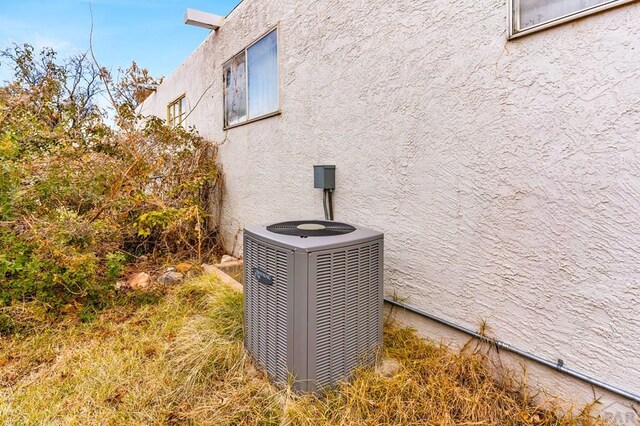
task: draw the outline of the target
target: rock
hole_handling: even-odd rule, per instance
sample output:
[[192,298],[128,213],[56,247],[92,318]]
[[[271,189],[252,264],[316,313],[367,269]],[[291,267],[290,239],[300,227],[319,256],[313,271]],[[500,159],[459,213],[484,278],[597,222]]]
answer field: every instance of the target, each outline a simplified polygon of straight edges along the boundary
[[391,377],[398,373],[402,366],[397,360],[389,358],[385,358],[381,363],[376,369],[376,371],[380,376],[385,377]]
[[119,290],[127,287],[127,282],[123,281],[118,281],[117,283],[116,281],[115,288],[117,290]]
[[216,273],[217,268],[213,265],[212,265],[204,263],[201,266],[202,269],[204,274],[209,275],[217,274]]
[[176,271],[180,273],[185,273],[191,270],[194,266],[195,265],[185,262],[183,262],[176,265],[175,270]]
[[221,264],[238,261],[238,259],[232,256],[228,255],[223,255],[220,261]]
[[173,271],[169,271],[164,273],[159,277],[157,281],[161,284],[166,285],[170,285],[175,284],[181,281],[184,277],[183,273]]
[[204,275],[209,275],[215,277],[222,282],[229,285],[232,288],[240,292],[244,291],[243,285],[223,271],[214,265],[203,264],[201,265]]
[[150,275],[144,272],[142,272],[133,275],[126,284],[126,286],[134,290],[141,289],[148,287],[151,283],[151,279]]

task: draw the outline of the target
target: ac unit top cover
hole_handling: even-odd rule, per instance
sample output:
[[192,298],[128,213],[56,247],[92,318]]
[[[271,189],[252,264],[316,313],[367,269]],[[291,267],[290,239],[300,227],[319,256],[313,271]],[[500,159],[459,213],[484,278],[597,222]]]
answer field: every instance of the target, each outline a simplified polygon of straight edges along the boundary
[[298,220],[265,225],[254,225],[245,227],[245,232],[262,241],[301,252],[311,252],[361,243],[382,238],[383,233],[366,228],[333,221],[307,220]]

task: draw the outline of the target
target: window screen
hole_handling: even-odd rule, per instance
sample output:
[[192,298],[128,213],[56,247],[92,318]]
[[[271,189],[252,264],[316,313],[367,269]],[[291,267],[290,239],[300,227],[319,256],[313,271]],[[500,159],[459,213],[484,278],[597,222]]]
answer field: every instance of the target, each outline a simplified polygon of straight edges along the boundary
[[547,27],[555,23],[560,23],[573,18],[576,18],[624,3],[631,1],[629,0],[510,0],[512,8],[512,27],[511,34],[512,36],[521,32],[533,30],[538,27]]
[[249,118],[254,118],[278,110],[279,105],[278,92],[278,74],[277,51],[277,33],[273,31],[253,45],[247,50],[248,66],[248,86],[249,92],[248,101]]
[[224,65],[225,97],[225,126],[236,124],[246,120],[247,116],[246,69],[245,52],[237,55]]
[[180,125],[184,125],[184,119],[186,115],[186,98],[184,94],[182,96],[168,104],[167,109],[167,122],[168,126],[172,128]]
[[241,123],[277,112],[279,108],[279,92],[277,30],[274,30],[256,42],[224,64],[223,68],[224,88],[224,126],[226,127]]

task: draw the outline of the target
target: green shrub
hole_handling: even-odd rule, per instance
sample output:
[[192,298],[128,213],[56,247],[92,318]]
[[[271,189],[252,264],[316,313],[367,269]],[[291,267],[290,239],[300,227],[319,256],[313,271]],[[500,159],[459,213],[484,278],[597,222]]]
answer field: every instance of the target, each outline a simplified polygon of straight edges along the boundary
[[106,264],[106,277],[108,281],[113,282],[120,276],[125,266],[127,258],[126,254],[120,253],[109,253],[105,256]]
[[[46,304],[52,312],[58,312],[71,303],[77,304],[80,318],[88,321],[113,296],[114,284],[128,268],[128,263],[140,257],[161,263],[168,258],[179,257],[198,261],[218,250],[217,224],[207,211],[220,200],[211,196],[220,193],[221,174],[216,164],[216,146],[199,137],[194,130],[169,129],[161,119],[142,120],[134,114],[135,104],[146,94],[140,92],[140,83],[152,82],[147,72],[134,64],[119,82],[114,83],[107,70],[99,69],[82,55],[62,61],[48,48],[37,54],[27,45],[0,52],[0,61],[17,70],[14,80],[0,89],[0,307],[37,300]],[[119,129],[109,128],[105,113],[96,106],[94,95],[105,89],[114,94]],[[0,318],[0,329],[11,329],[12,321]]]

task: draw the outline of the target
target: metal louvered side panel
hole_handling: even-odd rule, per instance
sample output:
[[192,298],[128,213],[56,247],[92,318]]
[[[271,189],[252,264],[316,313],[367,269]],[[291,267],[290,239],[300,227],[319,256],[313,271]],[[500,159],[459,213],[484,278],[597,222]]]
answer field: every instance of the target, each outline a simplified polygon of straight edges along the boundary
[[317,368],[316,379],[319,386],[328,386],[331,381],[331,332],[332,328],[331,319],[333,310],[332,307],[332,267],[331,262],[332,254],[325,254],[319,255],[317,259],[317,272],[316,279],[317,285],[316,328],[316,341],[317,351],[316,362]]
[[290,331],[288,328],[288,295],[287,291],[288,285],[288,276],[289,262],[293,260],[283,252],[277,252],[277,277],[282,277],[277,283],[276,305],[277,317],[275,327],[277,331],[276,346],[276,365],[275,375],[277,383],[286,383],[288,374],[287,345],[287,341]]
[[[285,383],[288,375],[287,353],[288,321],[288,296],[287,291],[292,252],[274,247],[245,236],[244,241],[245,273],[245,346],[259,365],[266,369],[267,373],[279,383]],[[255,267],[273,277],[273,284],[269,285],[259,282],[253,272]]]
[[345,358],[345,362],[348,368],[358,364],[358,353],[359,355],[358,340],[359,330],[365,327],[361,324],[360,317],[360,313],[358,307],[360,302],[359,298],[361,291],[358,285],[357,286],[359,269],[357,266],[359,261],[360,250],[356,248],[347,250],[347,264],[349,265],[347,269],[346,304],[346,316],[349,329],[347,331],[347,340]]
[[257,255],[256,250],[256,246],[253,241],[245,236],[244,239],[243,250],[245,267],[244,268],[244,305],[245,309],[244,322],[244,340],[245,346],[250,352],[255,346],[255,334],[253,331],[253,322],[254,312],[256,312],[256,307],[254,293],[254,289],[255,285],[251,285],[251,281],[252,279],[249,265],[253,264],[254,260]]
[[380,284],[380,256],[381,244],[372,244],[370,247],[370,255],[369,278],[370,287],[367,293],[368,313],[369,313],[367,330],[368,336],[368,363],[374,363],[377,349],[380,344],[381,328],[381,305],[379,297],[380,293],[378,290]]
[[347,322],[346,317],[346,304],[347,272],[346,251],[337,251],[332,253],[318,256],[317,273],[317,305],[316,309],[317,315],[317,382],[320,387],[331,385],[347,374],[347,367],[345,363]]
[[382,239],[367,243],[313,254],[310,261],[315,262],[315,276],[310,276],[311,280],[315,279],[315,310],[311,306],[309,312],[315,312],[315,362],[310,360],[310,374],[314,377],[319,388],[331,386],[342,380],[347,379],[356,367],[363,365],[371,365],[375,360],[376,349],[380,343],[382,310],[380,305],[381,285],[381,261]]
[[370,246],[365,246],[360,249],[359,256],[357,285],[359,289],[358,300],[358,304],[355,308],[359,312],[358,323],[358,333],[357,337],[358,347],[358,357],[360,362],[369,363],[368,353],[369,345],[369,327],[371,326],[368,322],[370,317],[369,306],[369,293],[371,292],[370,271],[371,260],[370,255]]
[[346,294],[347,282],[346,278],[347,272],[346,255],[346,251],[338,251],[333,254],[332,259],[332,303],[333,313],[331,317],[331,353],[335,355],[331,359],[331,374],[332,382],[346,376],[347,372],[345,363],[346,357],[346,337],[348,325],[346,321]]

